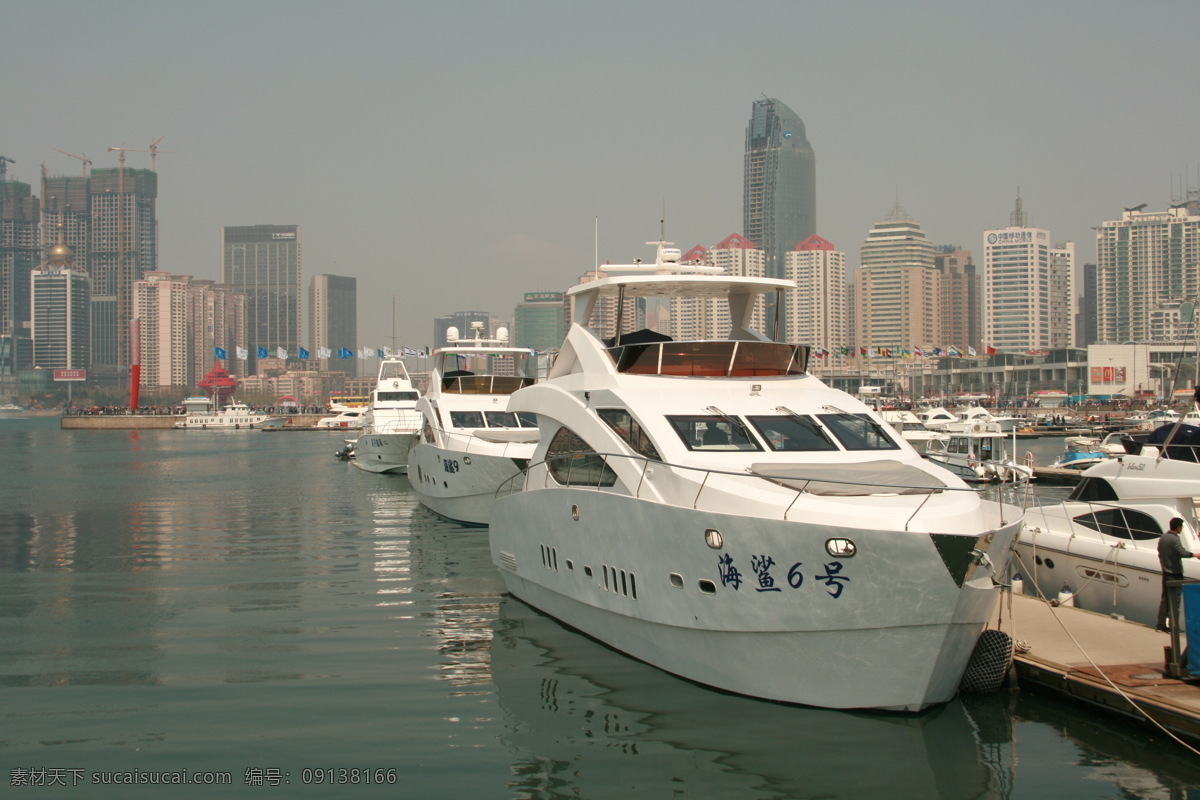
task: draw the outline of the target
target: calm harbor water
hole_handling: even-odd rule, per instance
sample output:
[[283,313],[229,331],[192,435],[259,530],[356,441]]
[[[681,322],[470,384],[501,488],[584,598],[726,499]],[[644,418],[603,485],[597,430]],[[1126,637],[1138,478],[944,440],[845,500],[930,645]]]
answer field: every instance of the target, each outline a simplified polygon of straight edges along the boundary
[[[0,419],[0,761],[5,797],[166,797],[631,798],[1200,798],[1200,763],[1162,737],[1027,692],[963,698],[919,717],[846,713],[772,705],[702,689],[614,653],[505,596],[488,554],[487,532],[445,522],[421,508],[404,477],[372,475],[335,460],[337,433],[61,431],[56,418]],[[182,777],[223,785],[171,787],[109,783]]]

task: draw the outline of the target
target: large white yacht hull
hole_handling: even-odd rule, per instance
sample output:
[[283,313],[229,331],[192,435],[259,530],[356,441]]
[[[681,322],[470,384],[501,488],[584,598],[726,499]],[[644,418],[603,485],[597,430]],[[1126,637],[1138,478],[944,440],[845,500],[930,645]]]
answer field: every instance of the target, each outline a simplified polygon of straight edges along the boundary
[[374,473],[407,473],[409,452],[412,444],[416,437],[416,432],[409,433],[363,434],[356,440],[353,463],[359,468]]
[[[929,534],[834,526],[724,514],[652,502],[590,489],[529,490],[501,498],[493,509],[490,534],[492,555],[511,594],[610,646],[671,673],[722,690],[777,701],[833,708],[866,708],[913,712],[953,697],[977,639],[994,610],[999,591],[986,569],[971,569],[956,580]],[[1006,570],[1017,524],[996,531],[988,551],[998,570]],[[839,538],[852,540],[857,551],[852,558],[832,558],[826,542]],[[722,545],[715,549],[705,539],[707,531],[719,531]],[[737,567],[739,580],[733,580],[730,565]]]
[[417,441],[410,454],[409,476],[421,504],[443,517],[461,523],[484,526],[489,523],[497,489],[527,465],[531,447],[520,448],[526,457],[521,460],[506,456],[451,450]]

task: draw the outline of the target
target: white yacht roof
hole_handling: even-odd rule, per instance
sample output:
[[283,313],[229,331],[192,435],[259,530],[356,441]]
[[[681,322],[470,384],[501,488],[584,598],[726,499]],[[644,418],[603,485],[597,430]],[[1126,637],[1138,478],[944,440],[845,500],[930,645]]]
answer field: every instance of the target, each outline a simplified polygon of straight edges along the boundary
[[606,277],[571,287],[568,291],[569,295],[592,293],[602,296],[616,296],[623,290],[624,297],[723,297],[737,291],[762,294],[782,289],[796,288],[795,282],[791,280],[718,275],[674,274],[654,274],[650,275],[619,275]]

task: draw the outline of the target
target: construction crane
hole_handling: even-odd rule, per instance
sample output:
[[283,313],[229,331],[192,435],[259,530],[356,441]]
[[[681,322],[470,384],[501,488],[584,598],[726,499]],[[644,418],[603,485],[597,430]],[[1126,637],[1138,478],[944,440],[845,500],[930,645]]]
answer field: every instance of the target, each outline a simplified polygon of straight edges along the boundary
[[82,156],[70,153],[57,148],[52,148],[57,152],[61,153],[80,160],[83,165],[83,177],[88,178],[88,168],[94,163],[84,155]]
[[3,155],[0,155],[0,180],[5,180],[7,172],[7,163],[16,163],[15,160]]
[[124,158],[124,152],[142,152],[151,154],[151,170],[156,172],[156,156],[160,153],[169,153],[172,151],[162,151],[157,148],[157,143],[165,137],[160,137],[151,143],[149,149],[139,149],[119,147],[110,147],[108,152],[118,151],[120,154],[121,164],[123,170]]

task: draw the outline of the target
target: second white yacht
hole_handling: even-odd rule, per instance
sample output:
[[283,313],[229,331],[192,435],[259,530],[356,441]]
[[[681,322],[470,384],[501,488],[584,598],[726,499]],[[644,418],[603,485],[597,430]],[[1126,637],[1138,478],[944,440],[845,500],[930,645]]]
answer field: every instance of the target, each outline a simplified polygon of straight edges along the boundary
[[505,410],[511,393],[534,382],[536,373],[536,355],[532,349],[508,346],[507,329],[500,328],[495,339],[481,337],[481,323],[472,323],[478,327],[473,338],[459,339],[457,329],[452,327],[447,331],[448,346],[434,350],[434,363],[429,388],[416,405],[422,416],[422,429],[410,452],[409,477],[421,503],[442,517],[468,524],[487,525],[497,487],[527,466],[538,439],[537,419],[531,414],[518,414]]

